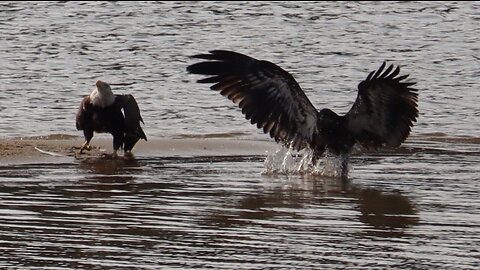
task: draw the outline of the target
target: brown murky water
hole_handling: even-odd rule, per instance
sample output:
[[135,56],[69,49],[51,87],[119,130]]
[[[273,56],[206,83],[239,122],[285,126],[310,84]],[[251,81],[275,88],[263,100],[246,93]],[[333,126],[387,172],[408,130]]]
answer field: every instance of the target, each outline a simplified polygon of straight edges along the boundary
[[[441,2],[403,3],[283,3],[169,2],[165,3],[107,2],[2,2],[0,13],[0,80],[0,130],[5,138],[57,134],[80,135],[74,128],[74,116],[81,97],[89,92],[96,78],[117,84],[114,91],[134,94],[141,106],[149,138],[201,138],[224,133],[224,139],[262,141],[268,138],[248,124],[235,106],[193,81],[197,78],[185,73],[189,55],[219,48],[231,49],[275,62],[293,73],[317,108],[328,107],[340,113],[347,111],[356,96],[356,84],[386,59],[398,64],[418,82],[421,114],[411,136],[402,148],[353,156],[349,182],[308,174],[272,172],[268,157],[275,154],[235,155],[233,150],[213,156],[187,155],[158,156],[153,151],[134,160],[74,159],[50,163],[0,164],[0,269],[373,269],[480,269],[480,124],[478,99],[480,16],[478,2],[450,3]],[[295,164],[286,164],[287,169],[295,168]]]

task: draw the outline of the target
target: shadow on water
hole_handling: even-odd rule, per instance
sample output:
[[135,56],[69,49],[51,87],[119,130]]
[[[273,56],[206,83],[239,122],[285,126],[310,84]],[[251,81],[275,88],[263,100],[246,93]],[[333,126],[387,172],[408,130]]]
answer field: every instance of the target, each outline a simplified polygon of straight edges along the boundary
[[[331,215],[327,209],[335,204],[341,205],[347,202],[357,212],[353,218],[368,226],[365,230],[368,234],[380,236],[398,236],[405,229],[418,225],[419,220],[415,206],[408,197],[399,192],[387,192],[376,188],[359,186],[349,181],[315,176],[317,177],[298,177],[298,182],[290,182],[287,186],[280,184],[242,196],[234,200],[228,200],[214,213],[204,218],[203,223],[213,226],[224,227],[247,226],[260,220],[274,220],[287,218],[291,220],[297,220],[303,218],[302,209],[306,210],[313,205],[325,208],[327,214]],[[292,209],[290,211],[284,209]],[[343,219],[339,216],[335,217]]]
[[[418,224],[417,211],[408,197],[398,192],[387,192],[371,187],[363,187],[350,181],[316,176],[298,175],[293,177],[283,176],[288,178],[287,185],[281,180],[268,184],[264,188],[253,190],[239,196],[226,188],[222,190],[221,183],[203,183],[204,189],[211,188],[217,192],[208,191],[204,193],[210,194],[209,199],[214,201],[220,199],[222,206],[213,213],[206,214],[200,223],[211,226],[218,227],[246,226],[256,220],[267,220],[285,216],[285,211],[278,211],[274,209],[296,209],[287,215],[292,219],[298,219],[298,210],[306,208],[312,203],[322,205],[336,202],[343,203],[346,198],[358,213],[356,217],[359,221],[373,228],[369,233],[384,233],[389,231],[398,233],[398,229],[404,229]],[[79,168],[89,173],[83,181],[95,183],[91,188],[99,192],[114,188],[133,195],[139,192],[155,190],[155,196],[165,197],[169,195],[165,190],[176,190],[176,194],[186,196],[199,195],[181,191],[196,183],[194,179],[189,183],[180,183],[176,181],[149,181],[142,183],[135,181],[145,168],[154,167],[158,170],[182,172],[187,179],[190,173],[196,178],[211,175],[222,175],[222,168],[216,163],[231,163],[260,162],[264,157],[256,156],[204,156],[200,157],[176,157],[138,160],[134,158],[127,159],[123,158],[114,159],[101,157],[80,160]],[[227,177],[221,181],[236,182]],[[201,165],[193,169],[187,164]],[[264,181],[269,182],[269,177],[263,177]]]
[[367,188],[369,189],[359,190],[355,193],[358,199],[358,210],[361,212],[360,221],[370,225],[375,228],[380,229],[391,229],[412,227],[413,226],[418,225],[419,219],[417,215],[416,217],[417,212],[411,201],[405,196],[399,193],[384,193],[375,189]]

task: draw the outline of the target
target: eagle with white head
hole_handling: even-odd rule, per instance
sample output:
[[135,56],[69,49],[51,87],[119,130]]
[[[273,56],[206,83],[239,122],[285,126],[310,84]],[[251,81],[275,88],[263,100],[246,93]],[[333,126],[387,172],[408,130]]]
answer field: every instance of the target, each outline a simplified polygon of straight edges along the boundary
[[85,138],[85,142],[80,148],[80,153],[91,149],[90,142],[93,137],[94,133],[110,133],[113,137],[113,156],[117,156],[117,151],[122,148],[125,154],[130,153],[137,142],[141,139],[148,140],[139,122],[143,122],[138,105],[134,97],[129,94],[113,94],[110,86],[108,83],[98,80],[95,88],[90,95],[84,97],[81,103],[76,116],[76,126],[77,130],[82,130]]

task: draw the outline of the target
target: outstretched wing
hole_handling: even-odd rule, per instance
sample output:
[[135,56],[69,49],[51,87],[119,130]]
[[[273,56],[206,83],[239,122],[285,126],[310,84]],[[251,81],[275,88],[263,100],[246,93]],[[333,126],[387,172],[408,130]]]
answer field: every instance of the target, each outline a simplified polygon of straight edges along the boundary
[[417,104],[417,89],[411,88],[414,82],[403,82],[409,75],[397,76],[400,72],[400,67],[395,68],[391,64],[386,70],[384,62],[379,69],[370,73],[367,78],[358,85],[358,95],[351,109],[345,116],[348,122],[348,128],[353,132],[360,143],[367,147],[390,146],[398,146],[407,138],[418,115]]
[[116,101],[123,110],[124,112],[125,120],[124,124],[126,133],[131,135],[135,135],[142,139],[147,140],[146,136],[141,127],[139,122],[143,122],[138,105],[134,97],[130,94],[120,95],[115,95]]
[[238,104],[246,118],[277,141],[299,150],[304,148],[312,142],[314,134],[317,129],[317,111],[308,99],[294,78],[287,72],[271,62],[258,60],[242,54],[230,51],[214,50],[207,54],[203,54],[192,56],[194,58],[204,59],[209,61],[193,64],[186,69],[191,73],[211,76],[197,82],[202,83],[213,83],[212,90],[218,90],[224,96]]

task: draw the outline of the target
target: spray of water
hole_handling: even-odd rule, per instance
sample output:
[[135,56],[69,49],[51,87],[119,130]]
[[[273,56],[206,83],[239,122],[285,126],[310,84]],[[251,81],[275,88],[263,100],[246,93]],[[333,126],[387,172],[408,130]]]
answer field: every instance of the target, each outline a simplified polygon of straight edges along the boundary
[[342,158],[332,155],[327,152],[325,152],[324,156],[317,161],[316,164],[313,164],[313,151],[306,149],[299,152],[287,147],[282,146],[282,147],[274,152],[268,154],[264,162],[264,169],[263,174],[269,175],[280,174],[286,175],[299,174],[306,174],[317,175],[325,177],[339,178],[342,174]]

